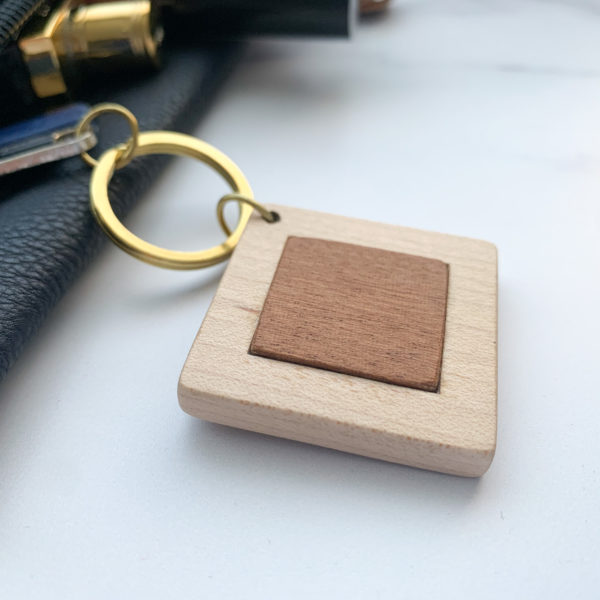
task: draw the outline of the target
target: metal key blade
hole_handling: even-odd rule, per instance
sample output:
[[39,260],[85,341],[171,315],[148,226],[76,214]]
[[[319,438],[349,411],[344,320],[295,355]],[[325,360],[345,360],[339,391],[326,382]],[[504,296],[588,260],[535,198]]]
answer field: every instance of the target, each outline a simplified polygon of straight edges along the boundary
[[0,130],[0,175],[6,174],[74,156],[94,146],[96,142],[95,134],[90,130],[77,135],[76,130],[77,124],[90,107],[83,104],[73,104],[58,110]]
[[75,156],[93,147],[96,143],[96,137],[92,131],[85,132],[78,136],[76,135],[75,128],[56,141],[38,147],[28,151],[15,154],[0,160],[0,176],[29,168]]

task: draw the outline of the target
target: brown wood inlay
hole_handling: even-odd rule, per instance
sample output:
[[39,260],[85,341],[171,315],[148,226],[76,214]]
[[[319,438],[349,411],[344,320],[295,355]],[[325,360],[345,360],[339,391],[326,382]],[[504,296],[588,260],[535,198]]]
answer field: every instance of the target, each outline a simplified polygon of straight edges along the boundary
[[439,386],[445,327],[448,280],[448,264],[438,260],[351,244],[301,237],[288,237],[268,293],[250,348],[251,354],[338,372],[427,391],[436,391]]

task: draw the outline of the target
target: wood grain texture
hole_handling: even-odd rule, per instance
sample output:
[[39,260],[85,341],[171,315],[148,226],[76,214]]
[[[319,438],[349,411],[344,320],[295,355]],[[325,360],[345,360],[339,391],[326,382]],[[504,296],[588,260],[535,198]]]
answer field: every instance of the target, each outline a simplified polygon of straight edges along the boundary
[[448,265],[438,260],[357,245],[303,237],[289,237],[286,243],[264,305],[250,348],[251,354],[429,391],[438,391],[445,324],[448,277]]
[[[195,416],[219,423],[417,467],[466,476],[481,476],[492,462],[496,444],[497,336],[497,255],[495,247],[487,242],[285,207],[270,206],[281,215],[281,221],[271,225],[253,215],[224,275],[215,297],[185,363],[179,383],[179,398],[182,409]],[[441,260],[449,265],[446,329],[439,390],[438,394],[252,355],[247,352],[284,245],[289,236],[312,237],[367,246]]]

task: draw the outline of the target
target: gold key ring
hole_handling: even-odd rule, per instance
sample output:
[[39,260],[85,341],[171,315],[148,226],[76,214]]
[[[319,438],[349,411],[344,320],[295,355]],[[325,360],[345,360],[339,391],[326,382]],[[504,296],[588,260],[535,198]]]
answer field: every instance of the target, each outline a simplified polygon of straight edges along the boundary
[[[90,189],[91,209],[101,227],[111,240],[129,254],[143,261],[160,267],[183,270],[202,268],[217,264],[227,259],[233,252],[253,211],[253,207],[245,201],[239,201],[239,217],[237,225],[222,244],[202,251],[188,252],[170,250],[149,243],[136,236],[124,226],[116,216],[111,206],[108,195],[108,185],[123,156],[123,149],[118,147],[106,151],[98,161],[91,176]],[[151,154],[168,154],[191,157],[201,161],[213,168],[230,184],[235,193],[254,201],[252,191],[246,178],[234,162],[216,148],[196,138],[183,134],[166,131],[151,131],[138,134],[137,141],[130,158]]]
[[[100,115],[114,113],[122,116],[126,119],[131,131],[131,136],[127,142],[119,147],[120,153],[116,164],[116,168],[121,168],[127,165],[133,159],[135,147],[138,145],[139,129],[137,119],[128,109],[118,104],[112,103],[103,103],[92,107],[79,123],[76,130],[76,137],[81,136],[83,132],[88,131],[93,120]],[[95,167],[98,163],[88,152],[84,151],[81,156],[86,163],[91,167]]]

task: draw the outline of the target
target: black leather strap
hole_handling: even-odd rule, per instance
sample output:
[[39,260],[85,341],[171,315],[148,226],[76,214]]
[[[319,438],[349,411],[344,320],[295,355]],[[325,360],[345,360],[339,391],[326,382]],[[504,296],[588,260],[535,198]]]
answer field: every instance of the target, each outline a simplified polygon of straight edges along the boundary
[[[99,250],[105,238],[90,213],[88,191],[90,171],[80,158],[74,158],[0,178],[0,380],[17,357],[27,340],[34,335],[51,309]],[[162,71],[132,81],[130,76],[103,81],[97,89],[89,89],[82,99],[93,103],[103,101],[118,102],[131,109],[138,119],[142,130],[158,129],[191,131],[202,114],[214,92],[234,63],[239,51],[237,46],[226,44],[192,49],[173,49],[165,53]],[[161,156],[146,156],[135,160],[127,168],[117,172],[111,183],[111,197],[117,214],[123,216],[150,185],[167,160]],[[100,145],[106,147],[116,142],[123,134],[115,120],[107,119],[100,130]]]

